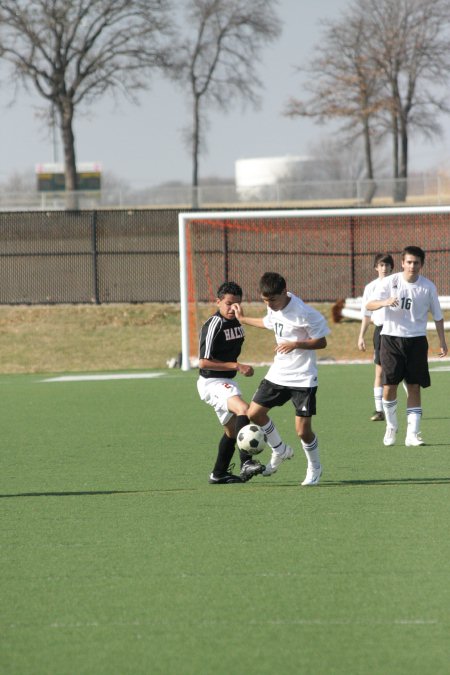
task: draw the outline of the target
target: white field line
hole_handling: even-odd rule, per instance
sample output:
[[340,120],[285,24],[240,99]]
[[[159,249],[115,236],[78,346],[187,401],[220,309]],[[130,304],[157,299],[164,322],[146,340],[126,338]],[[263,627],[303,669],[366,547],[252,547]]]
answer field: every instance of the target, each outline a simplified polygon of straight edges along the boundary
[[133,379],[151,379],[161,377],[164,373],[159,372],[155,373],[141,373],[101,374],[91,374],[71,375],[67,375],[48,378],[41,380],[41,382],[67,382],[90,381],[128,380]]
[[[68,375],[46,378],[38,381],[43,383],[66,382],[102,381],[121,380],[144,379],[153,379],[163,377],[167,374],[163,372],[157,372],[155,373],[150,373],[90,374]],[[372,361],[368,359],[340,360],[325,359],[319,359],[317,364],[321,366],[328,365],[373,365]],[[448,363],[450,358],[429,357],[429,363]],[[432,368],[432,372],[445,372],[450,371],[450,365],[444,365]],[[272,362],[248,363],[255,367],[269,367]],[[196,368],[196,364],[191,364],[191,368]],[[172,373],[172,379],[175,374]]]

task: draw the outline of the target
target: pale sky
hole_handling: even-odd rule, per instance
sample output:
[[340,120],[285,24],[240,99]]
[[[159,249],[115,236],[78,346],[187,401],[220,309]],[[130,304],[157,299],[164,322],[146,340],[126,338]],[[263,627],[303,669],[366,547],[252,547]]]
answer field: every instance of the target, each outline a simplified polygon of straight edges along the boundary
[[[234,178],[236,159],[292,155],[306,156],[311,145],[332,134],[332,127],[315,125],[310,121],[298,118],[294,120],[283,117],[281,112],[289,96],[301,96],[301,78],[293,66],[308,62],[321,33],[319,20],[336,18],[348,5],[350,0],[279,0],[279,14],[284,26],[281,38],[263,51],[259,73],[264,85],[261,108],[242,111],[241,102],[237,100],[235,110],[226,114],[212,108],[209,115],[210,125],[207,137],[207,152],[200,157],[200,177]],[[183,144],[181,131],[190,119],[190,111],[180,91],[171,83],[155,77],[150,91],[141,93],[139,106],[128,103],[123,97],[115,101],[110,95],[99,99],[86,116],[77,115],[75,123],[77,162],[101,162],[104,172],[111,172],[135,188],[147,187],[174,180],[190,183],[192,170],[189,152]],[[12,173],[34,172],[35,164],[62,160],[61,143],[55,150],[51,135],[36,116],[36,108],[42,103],[37,94],[28,94],[21,90],[16,94],[16,101],[10,108],[6,105],[13,95],[3,81],[0,102],[0,182],[4,182]],[[410,172],[448,167],[450,154],[450,116],[440,118],[447,131],[443,139],[425,142],[412,138],[410,142]]]

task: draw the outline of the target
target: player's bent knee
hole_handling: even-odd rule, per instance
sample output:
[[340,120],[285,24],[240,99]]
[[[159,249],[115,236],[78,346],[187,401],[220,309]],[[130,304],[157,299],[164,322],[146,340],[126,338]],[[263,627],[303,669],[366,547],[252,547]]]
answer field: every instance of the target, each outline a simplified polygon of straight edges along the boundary
[[228,401],[228,410],[237,416],[247,416],[249,407],[247,403],[241,399],[236,397],[231,397]]
[[260,426],[264,426],[268,423],[269,419],[267,414],[265,410],[259,410],[255,411],[250,408],[247,414],[251,422],[252,422]]

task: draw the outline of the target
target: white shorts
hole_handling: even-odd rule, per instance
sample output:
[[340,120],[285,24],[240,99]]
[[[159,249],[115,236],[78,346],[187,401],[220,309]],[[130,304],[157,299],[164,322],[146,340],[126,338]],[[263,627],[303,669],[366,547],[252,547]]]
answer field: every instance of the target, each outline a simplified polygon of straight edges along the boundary
[[232,418],[233,413],[228,410],[227,402],[230,397],[235,396],[241,396],[241,391],[233,379],[225,378],[209,378],[199,377],[197,381],[197,387],[201,400],[213,407],[220,422],[223,426]]

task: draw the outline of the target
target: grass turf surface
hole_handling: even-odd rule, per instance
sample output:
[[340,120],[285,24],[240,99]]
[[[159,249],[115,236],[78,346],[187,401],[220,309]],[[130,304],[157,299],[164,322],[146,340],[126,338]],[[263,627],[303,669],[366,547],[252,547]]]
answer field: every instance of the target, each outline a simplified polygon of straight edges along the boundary
[[[449,660],[449,554],[450,416],[448,410],[449,371],[432,373],[432,387],[423,392],[423,433],[427,447],[404,448],[405,396],[399,388],[399,433],[394,448],[383,447],[384,424],[371,423],[373,366],[321,366],[317,416],[313,425],[319,437],[325,472],[319,488],[300,488],[306,463],[293,431],[293,410],[290,403],[272,414],[284,438],[297,448],[296,457],[270,478],[257,477],[245,485],[212,486],[207,483],[220,430],[212,410],[198,400],[195,386],[196,372],[166,371],[160,379],[45,383],[42,376],[2,376],[1,568],[0,672],[10,675],[112,675],[184,675],[397,674],[447,673]],[[240,380],[248,400],[266,369],[259,369],[254,378]]]

